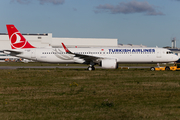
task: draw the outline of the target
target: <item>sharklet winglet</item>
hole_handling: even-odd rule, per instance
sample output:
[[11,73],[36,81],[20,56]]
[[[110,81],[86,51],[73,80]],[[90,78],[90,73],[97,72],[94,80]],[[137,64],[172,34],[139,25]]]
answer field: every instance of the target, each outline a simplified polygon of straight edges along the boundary
[[67,53],[72,53],[72,52],[68,50],[68,49],[64,44],[63,42],[62,45],[63,47]]

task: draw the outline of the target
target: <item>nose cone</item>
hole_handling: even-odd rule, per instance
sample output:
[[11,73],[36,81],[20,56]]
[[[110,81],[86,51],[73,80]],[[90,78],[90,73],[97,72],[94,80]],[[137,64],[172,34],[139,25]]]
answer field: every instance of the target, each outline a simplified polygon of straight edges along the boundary
[[178,60],[179,62],[179,57],[176,55],[174,55],[173,58],[173,60],[177,62]]

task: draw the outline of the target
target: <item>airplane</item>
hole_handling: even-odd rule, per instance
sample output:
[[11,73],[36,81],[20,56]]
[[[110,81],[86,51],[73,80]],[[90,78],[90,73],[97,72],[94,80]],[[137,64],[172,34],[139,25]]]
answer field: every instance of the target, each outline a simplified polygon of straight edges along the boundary
[[40,62],[52,63],[56,63],[69,64],[73,63],[84,64],[89,64],[88,70],[95,70],[94,64],[95,65],[99,64],[102,68],[111,69],[117,69],[119,63],[167,63],[176,61],[179,59],[177,55],[174,55],[171,51],[167,49],[154,47],[137,48],[133,48],[111,47],[107,47],[85,48],[67,48],[64,43],[60,43],[62,44],[62,48],[39,48],[35,47],[29,43],[17,29],[14,25],[10,24],[9,24],[7,25],[6,25],[9,36],[9,39],[11,43],[11,48],[13,49],[4,50],[3,49],[4,53],[14,56],[22,58]]

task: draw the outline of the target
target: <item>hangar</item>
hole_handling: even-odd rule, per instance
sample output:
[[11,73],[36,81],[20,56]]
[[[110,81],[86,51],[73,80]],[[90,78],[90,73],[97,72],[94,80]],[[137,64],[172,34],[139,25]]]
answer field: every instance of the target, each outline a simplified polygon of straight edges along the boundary
[[[57,38],[52,37],[52,33],[36,34],[31,34],[25,33],[27,34],[22,34],[33,46],[38,47],[62,47],[62,42],[68,47],[91,47],[108,46],[117,46],[118,40],[119,39],[113,39],[95,38],[61,38],[55,37]],[[8,33],[0,33],[0,62],[9,61],[9,60],[13,61],[19,59],[16,57],[10,56],[6,54],[4,54],[2,50],[9,49],[11,49],[10,42],[9,38]]]
[[[100,38],[68,38],[52,37],[52,33],[37,34],[33,34],[25,33],[27,34],[22,34],[33,46],[38,47],[46,47],[50,46],[55,47],[62,47],[61,45],[62,41],[67,47],[98,47],[105,46],[118,47],[116,46],[123,47],[147,47],[143,45],[138,45],[128,44],[126,45],[122,44],[118,44],[118,39],[114,39]],[[0,50],[7,49],[11,49],[10,44],[8,33],[0,33]]]
[[[114,39],[96,38],[62,38],[52,37],[52,33],[38,34],[30,34],[26,33],[28,34],[22,34],[33,46],[38,47],[46,47],[50,46],[55,47],[61,47],[61,43],[63,42],[67,47],[91,47],[108,46],[117,46],[118,42],[118,39]],[[9,37],[7,33],[0,33],[0,50],[7,49],[11,49],[10,44]]]
[[[74,48],[87,47],[102,47],[100,46],[106,47],[110,47],[108,46],[115,47],[145,47],[147,46],[140,45],[136,45],[130,44],[126,45],[122,44],[118,44],[118,39],[114,39],[100,38],[66,38],[52,37],[52,33],[37,34],[33,34],[25,33],[27,34],[22,34],[33,46],[38,47],[62,47],[62,44],[60,43],[64,43],[67,47],[71,48],[76,47]],[[8,33],[0,33],[0,60],[3,60],[7,58],[14,59],[12,58],[16,59],[16,57],[10,58],[12,57],[5,54],[4,54],[2,50],[9,49],[11,49],[10,42],[9,38]]]

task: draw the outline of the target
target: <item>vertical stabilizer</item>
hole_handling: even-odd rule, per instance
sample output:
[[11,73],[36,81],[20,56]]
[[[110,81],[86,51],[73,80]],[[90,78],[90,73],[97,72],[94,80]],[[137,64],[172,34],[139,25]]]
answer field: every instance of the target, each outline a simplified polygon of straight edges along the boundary
[[16,28],[14,25],[6,25],[9,36],[9,39],[11,43],[11,48],[13,49],[17,49],[32,48],[36,48],[30,44],[23,36]]

